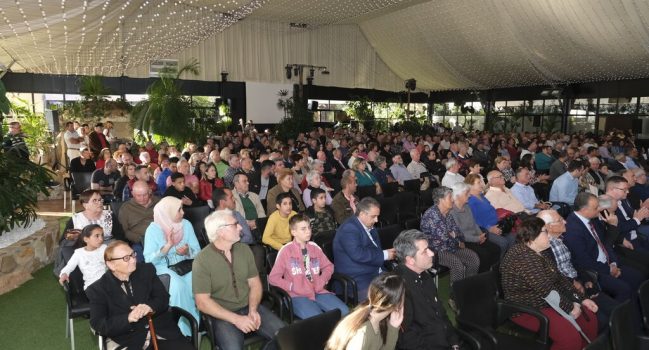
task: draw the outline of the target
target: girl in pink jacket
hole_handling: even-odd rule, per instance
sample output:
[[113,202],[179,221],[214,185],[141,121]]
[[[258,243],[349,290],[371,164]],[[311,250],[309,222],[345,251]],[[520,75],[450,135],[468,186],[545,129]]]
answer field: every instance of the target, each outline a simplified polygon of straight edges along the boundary
[[277,256],[276,261],[269,276],[269,283],[286,291],[291,297],[295,316],[304,319],[335,309],[340,309],[343,318],[349,311],[348,307],[334,294],[326,290],[325,287],[333,273],[334,267],[318,245],[310,241],[311,231],[309,217],[303,214],[296,214],[289,220],[289,227],[293,240],[282,247]]

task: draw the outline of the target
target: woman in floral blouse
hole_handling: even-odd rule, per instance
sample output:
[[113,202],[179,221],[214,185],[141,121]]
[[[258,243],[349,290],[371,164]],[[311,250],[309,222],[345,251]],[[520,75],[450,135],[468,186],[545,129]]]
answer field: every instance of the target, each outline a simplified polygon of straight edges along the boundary
[[434,189],[432,194],[434,205],[425,212],[421,220],[421,230],[428,235],[429,247],[438,254],[440,265],[450,268],[451,283],[477,273],[480,261],[477,254],[473,251],[465,247],[464,238],[459,228],[452,217],[449,213],[453,207],[452,190],[447,187],[443,186]]

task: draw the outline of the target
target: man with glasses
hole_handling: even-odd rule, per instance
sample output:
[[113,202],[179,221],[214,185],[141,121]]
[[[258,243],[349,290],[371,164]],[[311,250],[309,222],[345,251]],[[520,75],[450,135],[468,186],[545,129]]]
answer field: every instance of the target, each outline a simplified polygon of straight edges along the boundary
[[615,251],[623,257],[630,264],[638,268],[646,274],[649,274],[649,244],[645,239],[640,237],[641,232],[645,233],[649,232],[649,226],[641,222],[649,216],[649,208],[642,206],[637,210],[634,210],[627,198],[629,190],[629,183],[624,177],[618,176],[612,176],[606,182],[606,195],[610,197],[616,204],[616,209],[614,212],[618,218],[618,227],[621,238],[614,242]]
[[576,269],[591,270],[598,273],[598,281],[602,290],[619,302],[630,299],[644,279],[641,273],[635,269],[621,264],[611,245],[604,240],[607,235],[607,223],[615,227],[612,221],[604,221],[599,219],[600,207],[598,197],[586,192],[582,192],[577,195],[574,205],[574,212],[570,214],[566,220],[566,232],[563,241],[570,251],[572,264]]
[[355,280],[357,284],[359,303],[367,298],[367,291],[372,279],[380,274],[385,261],[395,259],[395,249],[383,250],[378,233],[374,226],[378,221],[380,213],[380,203],[372,197],[365,197],[355,205],[356,209],[355,215],[347,219],[338,229],[334,238],[333,244],[335,272],[346,274]]
[[193,288],[196,304],[199,310],[210,318],[215,336],[215,345],[222,349],[234,350],[243,349],[245,334],[255,332],[268,340],[265,350],[278,348],[273,337],[286,324],[260,303],[262,294],[262,285],[251,250],[246,244],[240,242],[241,227],[230,209],[225,210],[216,210],[205,219],[205,229],[211,243],[200,252],[194,260],[192,274]]
[[152,348],[152,333],[149,327],[149,320],[148,315],[155,314],[151,319],[154,326],[157,343],[160,349],[171,349],[186,350],[193,349],[192,345],[181,333],[176,323],[169,312],[169,295],[157,275],[154,267],[150,264],[136,264],[137,253],[130,248],[126,242],[120,241],[115,241],[107,246],[104,256],[106,264],[109,270],[102,277],[87,288],[86,293],[90,302],[90,323],[92,328],[101,335],[107,337],[108,349],[147,349]]
[[[559,272],[572,283],[581,296],[593,300],[598,306],[598,310],[596,313],[598,320],[598,327],[600,332],[608,328],[608,321],[611,311],[618,303],[612,298],[600,290],[597,283],[597,279],[592,279],[593,276],[583,272],[580,274],[574,267],[571,260],[571,254],[568,248],[563,242],[562,236],[566,231],[566,221],[560,216],[556,210],[551,209],[540,211],[536,216],[545,222],[551,249],[546,251],[550,257],[549,251],[556,262]],[[610,214],[604,214],[607,221],[613,223],[617,221],[616,215]]]
[[146,182],[142,181],[136,181],[133,185],[132,195],[133,197],[122,205],[118,214],[118,219],[121,226],[125,233],[126,238],[133,244],[132,247],[138,254],[138,261],[143,261],[143,241],[146,230],[153,220],[153,209],[160,199],[153,196],[150,188]]
[[562,202],[572,206],[578,193],[579,180],[584,171],[584,163],[578,160],[573,160],[568,164],[567,171],[555,179],[551,188],[549,198],[550,202]]

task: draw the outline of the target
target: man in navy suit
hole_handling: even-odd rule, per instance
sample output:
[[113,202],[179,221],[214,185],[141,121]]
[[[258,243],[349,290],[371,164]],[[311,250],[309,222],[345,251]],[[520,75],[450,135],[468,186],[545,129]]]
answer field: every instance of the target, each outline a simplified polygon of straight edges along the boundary
[[367,291],[371,280],[380,274],[384,261],[395,259],[395,249],[382,250],[380,241],[377,231],[373,226],[378,220],[380,213],[380,203],[372,197],[366,197],[356,204],[355,215],[347,219],[337,230],[333,243],[333,248],[335,272],[347,275],[354,279],[357,284],[359,302],[367,299]]
[[606,194],[616,203],[614,211],[618,218],[618,228],[621,236],[615,247],[615,251],[630,265],[638,269],[646,275],[649,273],[649,242],[643,237],[641,237],[640,231],[646,231],[649,227],[640,223],[649,216],[649,208],[642,206],[638,210],[634,210],[628,200],[627,195],[629,191],[630,184],[627,179],[621,176],[612,176],[606,182]]
[[592,270],[598,272],[598,281],[603,291],[620,303],[632,297],[643,280],[642,274],[633,268],[621,265],[610,244],[606,244],[605,236],[607,231],[606,225],[618,226],[617,216],[603,213],[605,221],[599,218],[599,202],[597,197],[587,192],[577,194],[574,205],[575,211],[566,219],[566,233],[564,237],[564,244],[570,249],[573,264],[577,269]]

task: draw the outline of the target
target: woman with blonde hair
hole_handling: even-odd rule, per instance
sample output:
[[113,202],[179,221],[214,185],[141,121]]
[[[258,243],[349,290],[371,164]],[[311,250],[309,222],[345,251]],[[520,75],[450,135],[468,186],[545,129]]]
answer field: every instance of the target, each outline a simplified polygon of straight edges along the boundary
[[398,338],[399,328],[403,320],[403,307],[405,291],[404,280],[399,276],[392,273],[385,273],[376,277],[371,283],[368,290],[368,300],[355,309],[352,313],[340,321],[327,342],[325,349],[330,350],[381,350],[394,349]]

